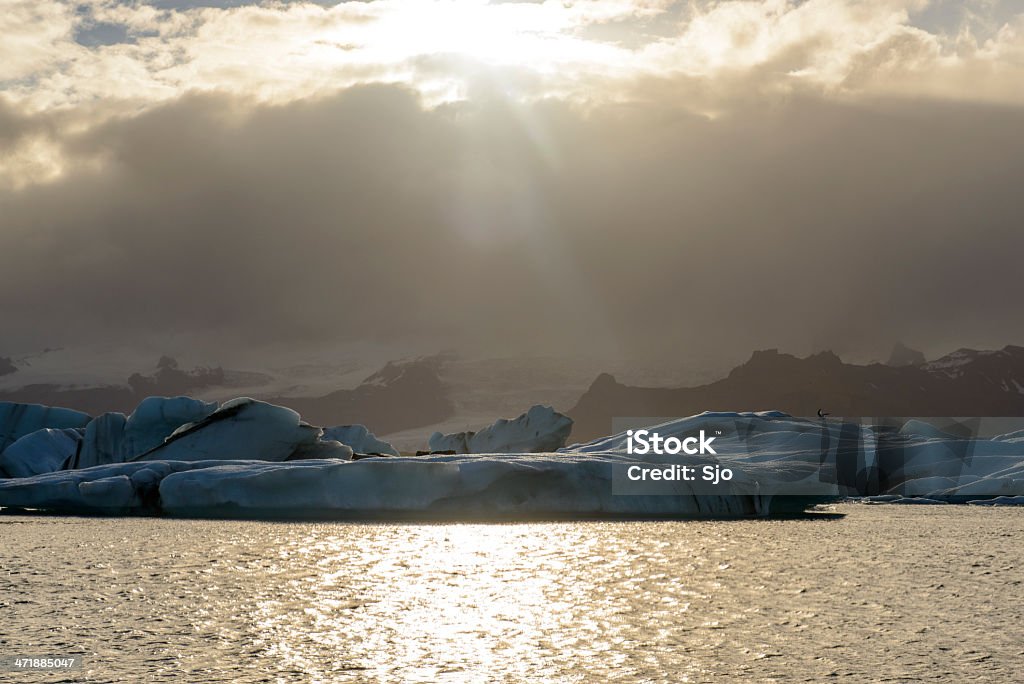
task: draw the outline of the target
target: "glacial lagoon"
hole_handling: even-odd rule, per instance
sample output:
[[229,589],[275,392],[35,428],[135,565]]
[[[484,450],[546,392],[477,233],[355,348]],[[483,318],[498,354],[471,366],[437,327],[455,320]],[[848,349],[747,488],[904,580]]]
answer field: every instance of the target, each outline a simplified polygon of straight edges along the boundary
[[69,673],[18,673],[13,681],[406,682],[523,681],[822,681],[839,676],[851,681],[926,679],[1012,681],[1024,665],[1024,628],[1018,608],[1024,604],[1024,508],[955,505],[904,506],[851,503],[822,507],[808,518],[719,521],[592,521],[480,524],[353,522],[281,522],[0,515],[0,652],[9,655],[82,655],[82,670]]

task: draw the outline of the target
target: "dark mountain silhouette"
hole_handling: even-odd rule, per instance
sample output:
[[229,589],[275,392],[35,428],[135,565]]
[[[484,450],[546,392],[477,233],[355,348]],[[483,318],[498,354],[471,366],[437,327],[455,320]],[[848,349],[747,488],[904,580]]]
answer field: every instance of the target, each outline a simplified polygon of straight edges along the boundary
[[906,346],[901,342],[897,342],[892,349],[887,365],[899,367],[904,366],[920,366],[926,364],[926,357],[922,352],[910,348]]
[[148,396],[168,396],[187,395],[201,389],[222,385],[226,376],[222,368],[199,368],[189,371],[179,370],[177,361],[164,355],[158,362],[156,372],[149,376],[136,373],[129,378],[126,385],[74,386],[41,383],[0,391],[0,401],[34,403],[71,408],[94,415],[106,412],[130,413],[141,400]]
[[263,400],[291,408],[300,413],[304,420],[316,425],[363,424],[379,435],[434,424],[453,416],[455,408],[448,389],[438,375],[446,356],[439,355],[398,362],[389,362],[380,370],[369,376],[357,388],[339,390],[323,396],[311,398],[293,397],[268,397]]
[[[363,424],[379,434],[434,424],[452,416],[455,407],[447,387],[439,377],[440,367],[448,357],[442,354],[405,361],[390,362],[367,378],[357,388],[339,390],[320,397],[293,397],[267,396],[255,397],[297,410],[305,421],[315,425]],[[229,377],[240,373],[216,368],[199,368],[189,371],[180,370],[175,359],[165,356],[158,361],[156,372],[151,375],[133,374],[124,385],[73,387],[50,384],[35,384],[0,392],[0,401],[34,403],[71,408],[95,415],[112,411],[130,413],[141,400],[148,396],[166,396],[189,395],[197,390],[229,386]]]
[[223,385],[225,381],[225,371],[221,368],[198,368],[191,371],[181,371],[176,360],[167,356],[162,356],[157,363],[157,372],[151,376],[146,376],[136,373],[129,377],[128,384],[136,396],[141,397],[160,395],[169,396],[186,395],[197,389]]
[[832,352],[824,352],[801,359],[775,350],[759,351],[723,379],[703,386],[674,389],[634,387],[620,384],[609,374],[601,374],[568,414],[575,422],[571,441],[584,441],[610,434],[615,417],[682,417],[706,411],[745,411],[777,409],[798,416],[814,416],[819,408],[837,416],[1024,416],[1024,347],[1009,346],[997,351],[961,350],[922,365],[893,366],[884,364],[848,365]]

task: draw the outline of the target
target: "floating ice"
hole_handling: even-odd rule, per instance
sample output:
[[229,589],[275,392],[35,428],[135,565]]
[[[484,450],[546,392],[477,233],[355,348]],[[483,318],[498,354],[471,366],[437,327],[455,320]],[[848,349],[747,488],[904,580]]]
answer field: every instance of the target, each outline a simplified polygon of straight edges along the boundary
[[[238,464],[172,474],[162,481],[159,492],[163,510],[171,515],[222,515],[252,517],[401,517],[476,518],[480,517],[621,516],[739,517],[766,514],[772,509],[771,497],[734,493],[725,487],[719,495],[698,496],[686,490],[675,496],[619,496],[612,493],[613,469],[619,459],[550,454],[532,455],[373,458],[350,462],[321,461],[310,467],[297,469],[290,464],[274,464],[256,469]],[[790,502],[780,499],[776,510],[781,510]]]
[[[349,449],[335,440],[319,440],[320,430],[302,423],[293,411],[251,400],[237,400],[194,424],[183,426],[163,444],[136,461],[0,481],[0,506],[66,511],[153,512],[183,516],[286,517],[424,517],[433,518],[593,516],[738,517],[798,511],[815,502],[868,494],[871,502],[1024,504],[1024,442],[1002,439],[966,439],[935,432],[924,425],[878,424],[795,418],[779,413],[707,413],[649,428],[663,436],[688,437],[702,430],[714,435],[717,454],[690,456],[628,455],[626,432],[564,449],[558,452],[374,458],[359,460],[293,460],[299,455],[343,453]],[[622,489],[621,474],[630,467],[681,465],[711,465],[734,472],[733,479],[714,485],[678,480],[657,491]],[[52,448],[56,460],[67,447]]]
[[183,396],[170,398],[160,397],[148,397],[141,402],[127,419],[125,426],[124,451],[132,456],[144,453],[157,447],[178,428],[185,424],[197,422],[211,415],[218,407],[217,403],[202,401]]
[[78,451],[83,436],[80,429],[68,428],[63,429],[45,428],[23,436],[11,445],[0,454],[0,471],[5,472],[9,477],[20,478],[56,471],[66,468]]
[[363,425],[342,425],[324,428],[322,440],[334,440],[350,447],[354,452],[362,454],[383,454],[398,456],[399,452],[389,443],[379,439]]
[[974,500],[966,502],[971,505],[1004,506],[1024,506],[1024,495],[1020,496],[1004,497],[997,497],[992,499]]
[[38,430],[46,428],[84,428],[91,419],[87,414],[69,409],[49,407],[36,404],[28,404],[5,402],[0,402],[0,453],[20,438]]
[[1024,442],[1024,430],[1020,430],[1000,435],[993,438],[994,440],[1012,443],[1020,443]]
[[469,443],[475,433],[471,431],[467,431],[455,433],[445,434],[438,431],[433,433],[428,440],[428,447],[431,452],[450,452],[458,454],[466,454],[472,452]]
[[98,465],[126,462],[151,450],[159,445],[180,426],[209,416],[218,405],[185,397],[148,397],[142,401],[132,414],[127,417],[120,413],[105,413],[91,420],[86,427],[84,436],[77,452],[63,468],[86,468]]
[[173,432],[163,444],[136,458],[143,460],[170,460],[197,461],[210,459],[284,461],[295,451],[316,444],[322,431],[301,421],[298,413],[287,408],[247,398],[240,398],[229,401],[208,416],[196,422],[185,424]]
[[[169,474],[195,468],[200,469],[234,463],[222,461],[151,461],[103,465],[84,469],[59,471],[25,478],[0,480],[0,506],[74,513],[106,513],[111,514],[160,512],[159,485]],[[252,473],[262,464],[252,462],[242,462]]]
[[0,455],[0,467],[10,477],[28,476],[64,469],[81,469],[142,459],[203,460],[214,458],[226,459],[271,460],[330,458],[351,459],[352,449],[334,440],[319,440],[320,429],[302,423],[297,414],[289,409],[244,398],[229,402],[219,411],[216,404],[183,397],[151,397],[144,400],[129,417],[119,413],[107,413],[90,420],[83,414],[66,414],[30,405],[21,405],[20,413],[12,412],[20,432],[41,422],[87,423],[79,435],[40,431],[28,434],[9,447],[14,453]]
[[[955,437],[920,420],[911,420],[897,427],[832,420],[826,421],[791,417],[779,412],[743,413],[709,412],[648,428],[663,437],[695,435],[701,430],[715,433],[718,462],[757,477],[762,492],[782,495],[818,492],[823,484],[844,496],[891,494],[903,497],[924,497],[957,502],[982,496],[1010,496],[1024,494],[1024,443],[1013,435],[988,439]],[[565,453],[625,453],[628,445],[626,432],[560,450]]]
[[297,445],[294,451],[289,455],[288,460],[293,461],[317,459],[350,460],[353,456],[354,452],[351,447],[335,440],[320,440],[313,442],[305,442]]
[[462,432],[445,435],[436,431],[429,439],[430,451],[450,451],[476,454],[493,453],[529,453],[552,452],[564,446],[572,428],[573,420],[547,406],[536,405],[514,420],[500,419],[493,424],[477,432]]
[[471,457],[371,458],[358,461],[314,460],[283,463],[243,461],[142,461],[55,472],[28,478],[0,481],[0,506],[68,512],[134,513],[160,513],[185,516],[286,517],[414,517],[659,516],[730,517],[761,515],[784,509],[788,502],[780,499],[773,510],[771,498],[737,494],[726,489],[719,495],[697,496],[683,489],[678,496],[619,496],[612,493],[611,480],[616,458],[542,454]]
[[126,460],[123,448],[125,426],[127,419],[123,413],[105,413],[95,418],[87,425],[82,443],[76,457],[71,460],[69,467],[74,468],[84,468],[100,465],[123,462]]

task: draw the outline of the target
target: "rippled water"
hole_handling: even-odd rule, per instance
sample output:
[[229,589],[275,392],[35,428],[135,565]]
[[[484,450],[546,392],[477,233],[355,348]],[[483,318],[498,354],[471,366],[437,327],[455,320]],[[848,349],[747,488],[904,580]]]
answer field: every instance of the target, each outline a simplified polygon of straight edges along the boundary
[[[1024,548],[1024,509],[844,505],[831,509],[846,516],[807,520],[720,522],[587,522],[516,524],[459,524],[281,523],[144,519],[0,518],[0,655],[82,653],[85,667],[67,680],[110,681],[664,681],[752,680],[815,681],[834,675],[869,681],[924,679],[1013,681],[1024,664]],[[10,681],[57,681],[67,675],[17,673]]]

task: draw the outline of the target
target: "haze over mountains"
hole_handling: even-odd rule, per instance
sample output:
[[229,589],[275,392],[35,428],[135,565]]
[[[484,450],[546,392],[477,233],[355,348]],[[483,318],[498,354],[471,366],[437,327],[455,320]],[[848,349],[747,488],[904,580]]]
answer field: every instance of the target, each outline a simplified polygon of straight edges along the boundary
[[[0,389],[0,401],[24,402],[71,408],[94,415],[109,412],[129,413],[144,397],[185,395],[220,400],[247,394],[292,408],[313,424],[332,425],[344,422],[372,425],[378,430],[388,432],[436,423],[450,416],[453,410],[452,403],[437,371],[445,358],[440,355],[387,364],[352,388],[344,388],[319,396],[279,396],[276,392],[282,389],[270,373],[201,367],[190,370],[181,370],[175,359],[165,356],[158,361],[156,372],[149,374],[133,373],[126,382],[95,385],[70,385],[50,382],[30,384]],[[344,421],[337,420],[336,416],[346,416]]]
[[759,351],[729,372],[680,366],[657,369],[581,359],[535,358],[471,359],[448,353],[389,362],[373,370],[352,362],[262,371],[199,367],[184,371],[172,357],[161,357],[154,372],[132,374],[124,381],[103,383],[17,382],[20,372],[26,381],[40,377],[16,366],[0,387],[0,400],[63,406],[96,415],[108,411],[129,412],[143,397],[153,395],[193,395],[208,401],[250,396],[293,408],[314,425],[361,423],[406,450],[422,449],[429,433],[477,429],[501,417],[515,417],[534,404],[548,404],[575,419],[571,442],[609,435],[614,418],[687,416],[707,410],[779,410],[796,415],[814,415],[818,409],[845,416],[1024,416],[1024,346],[1007,346],[997,352],[962,349],[930,361],[913,349],[897,344],[887,363],[853,364],[828,351],[801,358],[775,350]]
[[627,386],[608,374],[601,374],[568,414],[576,421],[572,438],[578,442],[609,434],[614,418],[687,416],[705,411],[779,410],[797,416],[814,416],[819,409],[841,416],[1024,416],[1024,346],[1007,346],[997,351],[959,350],[930,362],[893,365],[877,363],[866,365],[847,364],[832,352],[822,352],[802,359],[773,350],[755,352],[747,362],[732,370],[727,377],[706,385],[674,389]]

